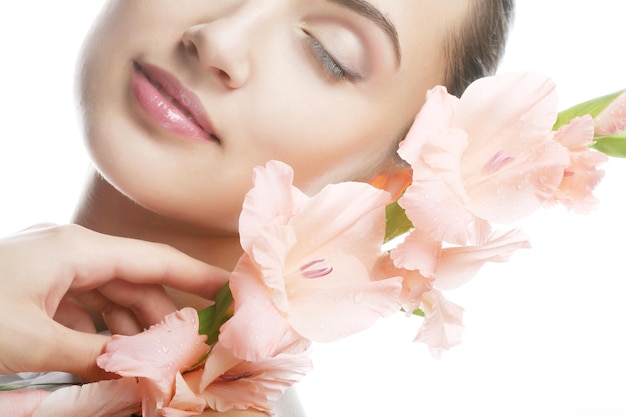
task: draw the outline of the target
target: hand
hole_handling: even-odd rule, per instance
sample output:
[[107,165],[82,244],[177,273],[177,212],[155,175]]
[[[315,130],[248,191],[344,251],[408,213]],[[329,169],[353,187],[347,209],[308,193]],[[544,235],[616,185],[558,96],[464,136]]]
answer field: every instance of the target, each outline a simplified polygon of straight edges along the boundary
[[[0,315],[2,322],[0,345],[0,373],[62,371],[76,374],[91,380],[103,378],[104,373],[94,363],[110,337],[91,333],[95,330],[83,307],[96,305],[103,313],[108,323],[129,333],[137,326],[146,327],[157,322],[176,308],[165,293],[161,284],[211,299],[228,278],[227,272],[194,259],[166,245],[100,234],[75,225],[57,226],[48,225],[35,227],[0,240]],[[75,303],[65,296],[69,293],[84,305]],[[51,319],[56,316],[65,326]]]

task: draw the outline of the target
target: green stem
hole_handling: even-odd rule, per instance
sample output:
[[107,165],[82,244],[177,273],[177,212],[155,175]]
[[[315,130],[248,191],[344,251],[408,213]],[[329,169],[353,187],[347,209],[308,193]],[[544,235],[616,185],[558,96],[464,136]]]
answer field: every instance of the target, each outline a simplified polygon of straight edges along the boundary
[[199,320],[199,334],[203,335],[207,335],[206,343],[211,346],[217,342],[219,334],[220,327],[233,316],[234,310],[233,297],[227,282],[220,290],[217,295],[214,304],[198,312]]

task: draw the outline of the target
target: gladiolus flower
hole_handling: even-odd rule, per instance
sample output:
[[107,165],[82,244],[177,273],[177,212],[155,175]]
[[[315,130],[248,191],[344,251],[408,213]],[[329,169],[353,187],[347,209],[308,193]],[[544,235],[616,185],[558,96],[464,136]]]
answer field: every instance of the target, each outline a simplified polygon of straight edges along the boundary
[[332,341],[366,328],[379,318],[398,311],[401,279],[397,277],[375,282],[370,275],[379,255],[384,235],[385,215],[384,209],[390,198],[387,193],[364,183],[344,183],[326,186],[319,194],[310,198],[293,186],[293,171],[285,164],[271,160],[265,168],[256,168],[254,187],[246,197],[240,220],[240,235],[245,254],[230,278],[230,286],[235,302],[235,315],[221,328],[220,343],[232,350],[237,357],[251,361],[273,356],[276,351],[284,351],[288,345],[298,347],[286,353],[298,353],[310,341]]
[[167,316],[162,323],[150,327],[147,331],[131,336],[114,335],[112,339],[106,346],[105,351],[97,360],[98,365],[105,370],[126,377],[138,377],[142,398],[142,408],[144,417],[160,415],[162,409],[170,406],[170,402],[174,395],[176,377],[179,372],[186,370],[199,361],[208,352],[209,348],[204,342],[207,336],[198,336],[198,319],[197,312],[191,308],[185,308]]
[[507,223],[517,220],[529,214],[553,197],[569,160],[567,150],[555,141],[552,129],[557,115],[557,105],[553,82],[545,77],[531,73],[501,75],[482,79],[472,83],[460,99],[447,93],[444,87],[437,87],[429,91],[426,102],[397,153],[413,167],[413,182],[399,201],[417,230],[428,235],[435,241],[443,241],[458,245],[483,243],[491,233],[490,222]]

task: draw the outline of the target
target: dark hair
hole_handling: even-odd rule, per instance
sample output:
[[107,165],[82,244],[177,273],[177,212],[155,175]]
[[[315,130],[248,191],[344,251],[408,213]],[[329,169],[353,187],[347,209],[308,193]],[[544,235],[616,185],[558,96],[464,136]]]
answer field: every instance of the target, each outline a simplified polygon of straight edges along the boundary
[[448,64],[446,78],[446,85],[450,94],[460,96],[470,83],[482,77],[494,74],[503,55],[508,34],[514,15],[514,0],[470,0],[472,4],[461,25],[456,27],[445,41],[446,56]]

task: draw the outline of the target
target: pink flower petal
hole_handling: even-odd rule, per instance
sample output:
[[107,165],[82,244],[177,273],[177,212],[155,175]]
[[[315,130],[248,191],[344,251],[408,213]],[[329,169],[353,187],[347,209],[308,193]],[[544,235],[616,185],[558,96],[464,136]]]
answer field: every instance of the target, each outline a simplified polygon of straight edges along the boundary
[[181,373],[177,373],[175,385],[175,394],[167,407],[164,407],[162,411],[163,417],[182,417],[195,416],[201,414],[206,409],[207,405],[205,400],[190,389]]
[[459,99],[447,93],[447,89],[442,86],[437,86],[427,92],[427,100],[418,114],[405,140],[400,143],[398,153],[401,158],[413,166],[421,155],[421,149],[425,142],[432,142],[431,137],[438,136],[445,132],[453,123]]
[[466,208],[470,199],[459,171],[461,164],[461,157],[467,146],[467,135],[459,129],[450,129],[430,138],[433,142],[429,142],[421,148],[422,155],[419,163],[413,165],[413,181],[398,202],[406,211],[416,230],[427,233],[434,241],[444,241],[459,244],[465,244],[468,240],[479,241],[489,232],[489,225]]
[[396,266],[403,269],[420,271],[421,274],[427,277],[434,276],[441,252],[442,245],[440,241],[433,240],[430,235],[419,230],[415,230],[408,235],[403,242],[390,251],[391,258]]
[[624,132],[626,131],[626,91],[620,95],[604,110],[595,118],[595,134],[598,136],[606,136]]
[[463,309],[457,305],[446,300],[440,291],[434,289],[422,295],[422,308],[425,313],[425,319],[415,339],[416,342],[422,342],[427,344],[433,356],[440,358],[443,352],[451,347],[461,343],[461,336],[463,332],[463,326],[462,321]]
[[593,139],[594,131],[593,121],[589,115],[573,119],[569,124],[561,127],[556,134],[556,140],[568,148],[570,155],[570,163],[566,169],[566,173],[552,201],[560,203],[571,209],[581,213],[587,213],[598,203],[593,194],[594,189],[604,176],[604,171],[598,169],[598,166],[606,162],[608,158],[605,154],[592,150],[588,146]]
[[290,223],[299,239],[289,255],[292,264],[297,264],[310,253],[325,248],[350,246],[347,250],[354,255],[359,257],[362,262],[369,262],[368,268],[375,262],[370,255],[378,254],[385,231],[385,206],[390,203],[390,196],[387,192],[379,190],[365,183],[349,182],[328,185],[316,195],[310,198],[292,218]]
[[[203,390],[202,394],[211,409],[222,412],[232,410],[239,410],[254,409],[265,412],[271,412],[274,402],[279,399],[288,387],[301,380],[303,376],[311,370],[311,362],[305,354],[286,354],[282,353],[277,356],[252,362],[242,361],[217,378]],[[198,373],[189,376],[189,378],[198,379]]]
[[254,188],[246,195],[239,221],[240,238],[244,250],[249,250],[252,241],[256,239],[266,225],[274,223],[285,224],[298,211],[300,206],[307,198],[302,192],[293,186],[293,170],[287,165],[277,161],[268,161],[266,168],[257,167],[254,171]]
[[510,223],[521,219],[531,214],[544,204],[552,199],[563,177],[565,167],[569,162],[567,150],[562,146],[555,142],[550,134],[543,143],[537,144],[532,148],[532,152],[526,152],[515,157],[521,163],[511,163],[509,169],[504,169],[496,176],[475,186],[469,192],[472,203],[467,206],[478,216],[497,223]]
[[426,292],[432,290],[432,278],[423,276],[418,270],[412,270],[401,268],[396,266],[389,255],[379,257],[375,270],[375,277],[382,279],[393,277],[402,277],[402,292],[400,298],[400,302],[407,315],[411,315],[413,311],[419,308],[421,304],[422,295]]
[[[201,393],[212,383],[218,378],[245,360],[237,357],[232,350],[227,347],[222,343],[218,341],[213,347],[210,354],[206,360],[200,373],[193,372],[185,374],[185,379],[190,385],[195,392]],[[278,352],[272,352],[276,355]]]
[[490,237],[488,241],[479,246],[452,247],[444,249],[439,263],[437,268],[435,286],[440,289],[449,290],[457,288],[470,280],[486,262],[505,262],[512,256],[515,251],[521,248],[529,248],[530,245],[525,235],[520,230],[511,230],[505,233],[496,232]]
[[240,259],[231,276],[230,286],[235,302],[235,315],[222,326],[219,339],[222,344],[233,351],[235,356],[244,360],[253,361],[272,356],[279,352],[287,350],[294,352],[306,350],[310,344],[308,340],[294,331],[284,316],[280,314],[273,302],[271,293],[263,284],[263,280],[256,266],[246,254]]
[[294,330],[311,340],[318,342],[331,342],[365,329],[381,318],[398,312],[400,308],[400,298],[402,287],[402,279],[398,277],[372,282],[368,280],[369,272],[365,270],[358,259],[344,256],[333,263],[333,272],[320,280],[327,279],[332,284],[336,281],[340,281],[343,275],[364,276],[363,282],[352,284],[348,282],[325,287],[321,285],[316,288],[295,292],[289,299],[290,307],[288,320]]
[[[505,73],[477,80],[467,88],[460,100],[454,124],[462,128],[469,135],[472,156],[483,156],[479,160],[489,161],[496,150],[503,150],[508,154],[521,154],[527,146],[533,147],[538,141],[543,143],[546,132],[551,131],[557,116],[558,103],[554,81],[541,74],[529,72],[517,72],[515,73]],[[482,163],[476,162],[482,167]]]
[[111,341],[107,345],[104,352],[97,360],[98,365],[107,371],[130,377],[139,377],[142,392],[144,413],[156,413],[169,403],[173,395],[176,374],[180,371],[187,369],[199,361],[208,350],[208,346],[204,342],[206,336],[198,336],[198,319],[197,312],[191,308],[185,308],[180,311],[168,315],[162,323],[152,326],[147,331],[131,336],[114,335]]

